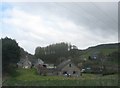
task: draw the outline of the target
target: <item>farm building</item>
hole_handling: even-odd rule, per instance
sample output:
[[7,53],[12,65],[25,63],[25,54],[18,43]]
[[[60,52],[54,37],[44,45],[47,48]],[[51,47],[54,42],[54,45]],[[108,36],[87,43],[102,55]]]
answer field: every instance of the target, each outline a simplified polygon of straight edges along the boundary
[[63,62],[59,65],[58,65],[56,69],[57,71],[58,76],[59,75],[63,75],[63,76],[67,75],[68,76],[76,76],[76,77],[80,76],[81,72],[80,74],[80,70],[74,63],[73,64],[69,58],[68,60]]
[[24,57],[26,58],[21,58],[19,62],[17,64],[18,67],[23,68],[30,68],[34,66],[35,67],[40,64],[44,64],[44,62],[40,59],[31,59],[27,57],[29,56]]
[[47,71],[47,69],[46,65],[42,64],[38,64],[36,67],[37,71],[39,75],[46,75]]
[[36,67],[38,74],[43,75],[47,75],[51,76],[56,75],[56,69],[54,65],[55,64],[39,64],[37,65],[36,66]]
[[39,59],[35,60],[33,64],[35,67],[39,65],[44,64],[44,63],[41,59],[37,58]]
[[31,68],[32,64],[29,60],[27,56],[26,57],[25,59],[21,58],[23,59],[19,59],[21,60],[17,63],[18,67],[25,68]]
[[53,64],[44,64],[44,62],[40,59],[29,59],[26,55],[26,58],[24,59],[19,59],[21,60],[17,63],[18,67],[27,68],[31,68],[33,65],[37,70],[38,74],[43,75],[53,75],[66,76],[64,75],[69,76],[78,76],[76,77],[80,76],[80,70],[74,63],[73,64],[69,58],[68,60],[63,62],[59,65],[57,67]]
[[57,75],[57,73],[56,68],[47,68],[47,71],[46,75],[51,76]]

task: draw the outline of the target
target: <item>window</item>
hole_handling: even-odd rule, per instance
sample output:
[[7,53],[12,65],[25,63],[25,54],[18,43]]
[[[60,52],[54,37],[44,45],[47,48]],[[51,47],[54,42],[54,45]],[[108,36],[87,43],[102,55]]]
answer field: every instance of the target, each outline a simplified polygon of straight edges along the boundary
[[46,68],[46,65],[44,65],[42,66]]
[[67,71],[63,71],[63,74],[67,74]]
[[76,71],[73,71],[73,74],[76,74]]
[[71,64],[69,64],[69,67],[71,67]]

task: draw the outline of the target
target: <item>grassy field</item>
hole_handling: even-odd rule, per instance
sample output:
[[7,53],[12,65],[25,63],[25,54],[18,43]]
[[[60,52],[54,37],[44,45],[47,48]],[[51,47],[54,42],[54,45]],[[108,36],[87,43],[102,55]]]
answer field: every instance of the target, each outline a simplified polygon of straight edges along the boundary
[[108,49],[104,49],[102,48],[98,49],[94,48],[96,49],[91,49],[84,51],[83,55],[82,56],[82,57],[87,58],[93,54],[95,54],[93,53],[98,51],[104,53],[104,55],[108,55],[113,52],[118,51],[118,48],[112,49],[106,48]]
[[16,76],[9,77],[6,81],[3,82],[3,86],[117,86],[118,84],[118,78],[117,74],[104,76],[92,74],[83,74],[82,77],[74,78],[76,77],[70,77],[54,76],[42,76],[38,75],[35,69],[17,69],[17,73]]

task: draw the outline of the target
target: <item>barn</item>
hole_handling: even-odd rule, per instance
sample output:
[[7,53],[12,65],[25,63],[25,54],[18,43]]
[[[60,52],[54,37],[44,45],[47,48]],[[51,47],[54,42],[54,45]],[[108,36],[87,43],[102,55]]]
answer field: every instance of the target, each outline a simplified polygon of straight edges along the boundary
[[57,73],[58,75],[67,76],[77,77],[80,76],[81,72],[80,74],[80,69],[73,63],[72,62],[70,59],[67,60],[58,65],[56,69],[57,71]]
[[27,68],[25,69],[30,68],[31,68],[32,64],[30,60],[29,60],[27,56],[26,57],[24,60],[23,58],[21,59],[20,60],[17,64],[18,67],[21,68]]

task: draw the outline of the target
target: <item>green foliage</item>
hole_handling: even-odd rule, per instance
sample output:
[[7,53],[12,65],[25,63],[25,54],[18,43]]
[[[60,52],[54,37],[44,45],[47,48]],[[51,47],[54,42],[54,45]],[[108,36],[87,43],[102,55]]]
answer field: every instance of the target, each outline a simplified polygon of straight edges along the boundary
[[61,42],[63,43],[58,43],[50,45],[46,47],[37,47],[35,51],[35,56],[38,58],[40,58],[44,60],[45,62],[50,63],[56,63],[60,60],[57,60],[62,57],[65,57],[74,56],[78,54],[76,53],[78,49],[77,48],[74,44],[73,46],[67,43]]
[[20,58],[26,58],[27,55],[29,59],[35,59],[37,58],[33,55],[29,53],[22,48],[20,46]]
[[5,73],[3,72],[7,73],[5,72],[10,73],[12,73],[10,72],[15,69],[12,69],[15,67],[14,63],[15,65],[18,61],[20,56],[20,47],[19,47],[17,42],[13,39],[11,39],[7,37],[5,38],[0,39],[2,40],[2,72]]

